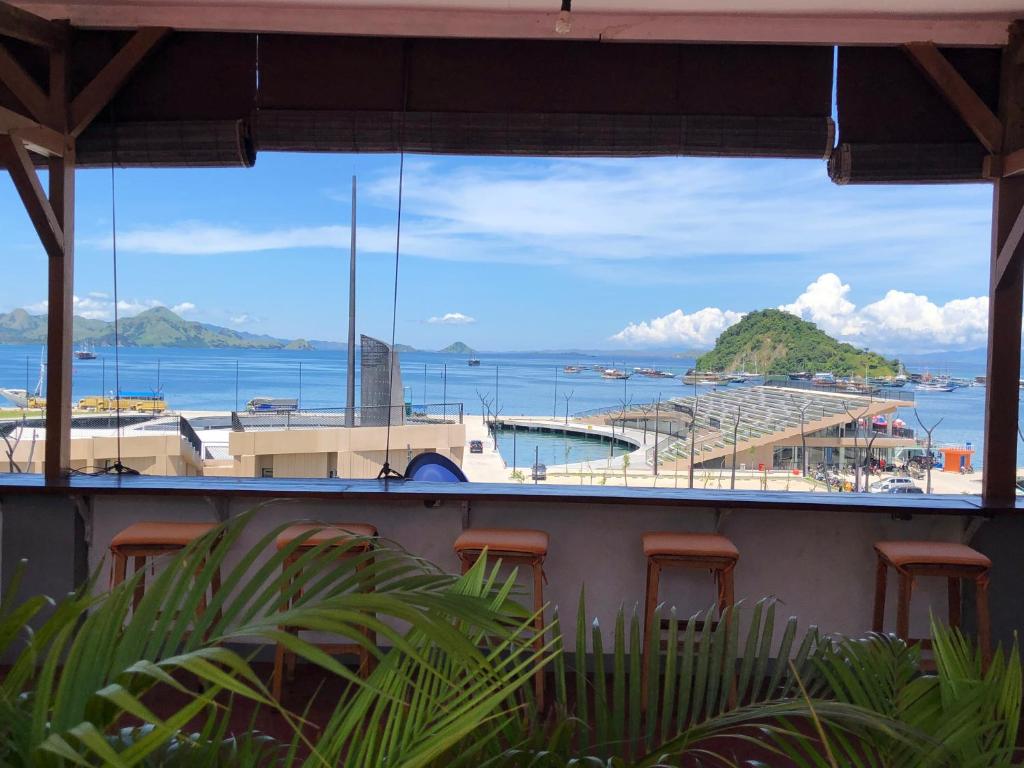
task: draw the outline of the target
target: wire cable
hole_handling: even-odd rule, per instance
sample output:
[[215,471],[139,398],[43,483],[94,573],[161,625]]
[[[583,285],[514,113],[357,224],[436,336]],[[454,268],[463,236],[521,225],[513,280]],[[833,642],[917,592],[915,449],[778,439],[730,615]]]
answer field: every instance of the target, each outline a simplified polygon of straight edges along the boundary
[[114,338],[115,384],[114,402],[115,406],[116,450],[116,463],[107,470],[118,474],[140,474],[137,470],[125,466],[122,462],[121,439],[122,434],[120,396],[119,361],[119,307],[118,278],[115,170],[117,153],[116,124],[111,111],[111,155],[110,174],[112,242]]
[[395,256],[391,345],[388,370],[388,389],[389,395],[388,418],[386,429],[386,441],[384,462],[377,479],[402,478],[401,474],[391,468],[389,461],[390,453],[390,438],[391,424],[393,417],[393,405],[391,401],[393,393],[395,351],[399,281],[400,247],[404,175],[404,147],[400,154]]

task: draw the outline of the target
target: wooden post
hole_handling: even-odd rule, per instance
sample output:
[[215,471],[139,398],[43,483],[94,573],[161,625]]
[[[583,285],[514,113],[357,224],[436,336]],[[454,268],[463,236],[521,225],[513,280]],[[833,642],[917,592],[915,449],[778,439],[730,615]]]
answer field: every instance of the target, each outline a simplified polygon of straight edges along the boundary
[[61,254],[50,254],[48,258],[48,300],[45,476],[48,481],[60,478],[70,467],[71,388],[73,329],[75,142],[68,132],[68,66],[66,49],[57,49],[50,53],[50,87],[51,111],[60,123],[56,126],[63,135],[65,143],[63,156],[49,158],[49,196],[51,208],[63,233]]
[[[1022,299],[1024,292],[1024,262],[1018,245],[1016,257],[1006,261],[1004,272],[999,273],[999,254],[1010,237],[1014,224],[1024,207],[1024,176],[997,179],[994,183],[986,397],[983,496],[986,506],[1012,505],[1014,501],[1017,455]],[[1009,41],[1003,55],[1000,98],[1000,118],[1004,125],[1003,155],[1024,148],[1024,30],[1020,21],[1011,26]]]

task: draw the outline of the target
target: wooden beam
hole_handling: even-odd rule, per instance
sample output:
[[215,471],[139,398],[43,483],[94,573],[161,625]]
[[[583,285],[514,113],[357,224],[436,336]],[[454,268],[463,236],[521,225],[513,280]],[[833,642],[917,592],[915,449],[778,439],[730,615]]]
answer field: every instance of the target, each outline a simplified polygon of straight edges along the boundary
[[61,48],[65,43],[66,39],[62,30],[51,22],[33,13],[21,9],[0,0],[0,34],[50,49]]
[[10,134],[20,139],[28,149],[44,156],[63,155],[64,140],[62,135],[48,127],[43,125],[32,119],[0,106],[0,134]]
[[983,162],[983,176],[989,179],[1006,178],[1024,173],[1024,149],[1019,149],[1004,155],[988,155]]
[[[18,4],[48,18],[68,18],[75,27],[108,28],[133,28],[163,26],[200,31],[234,31],[331,35],[435,37],[443,38],[542,39],[597,40],[615,42],[692,42],[898,46],[913,40],[929,40],[949,46],[1004,46],[1013,13],[962,13],[908,15],[892,13],[736,13],[718,12],[698,13],[643,11],[604,12],[585,7],[573,16],[572,30],[564,37],[553,31],[558,15],[558,2],[548,3],[549,10],[512,10],[483,9],[443,7],[426,8],[403,3],[402,11],[356,3],[250,1],[242,12],[239,2],[127,2],[123,0],[18,0]],[[677,6],[685,4],[663,2],[644,5]]]
[[23,68],[4,46],[0,45],[0,80],[29,111],[34,118],[41,123],[51,124],[50,98],[32,77]]
[[6,167],[48,255],[59,258],[63,253],[64,235],[26,149],[20,140],[10,135],[0,135],[0,163]]
[[71,104],[69,125],[72,136],[78,137],[116,94],[139,65],[170,30],[166,28],[145,28],[137,31],[133,36],[74,99]]
[[[50,158],[48,176],[50,209],[63,233],[62,248],[48,255],[47,392],[45,460],[44,471],[48,483],[61,480],[70,469],[71,404],[73,320],[75,184],[75,140],[68,135],[63,156]],[[61,128],[66,131],[69,108],[68,92],[70,75],[66,52],[62,49],[51,52],[49,92],[57,114],[63,117]]]
[[904,48],[925,75],[958,113],[985,148],[991,153],[998,153],[1002,150],[1003,138],[1003,126],[1001,122],[941,52],[935,44],[930,42],[916,42],[905,44]]
[[1024,218],[1024,207],[1018,213],[999,251],[994,267],[993,279],[996,287],[1001,286],[1007,275],[1013,273],[1008,269],[1024,257]]
[[[1018,254],[1024,222],[1024,175],[994,181],[992,251],[990,276],[986,398],[984,418],[984,467],[982,486],[984,504],[994,506],[1012,506],[1015,502],[1018,437],[1018,412],[1020,396],[1021,320],[1024,307],[1024,260]],[[1011,27],[1010,42],[1004,50],[1001,70],[1000,117],[1005,130],[1004,150],[1010,154],[1024,148],[1024,28],[1018,22]]]

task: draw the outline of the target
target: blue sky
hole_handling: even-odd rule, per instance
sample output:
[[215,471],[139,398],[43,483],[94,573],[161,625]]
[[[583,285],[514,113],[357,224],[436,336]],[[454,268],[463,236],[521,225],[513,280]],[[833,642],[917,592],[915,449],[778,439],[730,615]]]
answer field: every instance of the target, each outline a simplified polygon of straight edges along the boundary
[[[837,187],[828,180],[823,162],[673,158],[605,160],[439,157],[408,156],[406,168],[397,337],[403,342],[431,350],[458,339],[484,350],[706,346],[744,311],[782,305],[841,337],[885,351],[924,351],[982,346],[985,336],[991,189],[986,185],[942,186]],[[116,177],[120,291],[124,315],[161,303],[192,319],[285,337],[340,339],[345,336],[350,177],[359,176],[359,330],[389,338],[399,158],[373,155],[287,155],[262,153],[253,169],[119,170]],[[110,170],[79,171],[76,292],[79,313],[108,318],[112,307]],[[0,312],[20,307],[44,311],[46,259],[8,178],[0,176]]]

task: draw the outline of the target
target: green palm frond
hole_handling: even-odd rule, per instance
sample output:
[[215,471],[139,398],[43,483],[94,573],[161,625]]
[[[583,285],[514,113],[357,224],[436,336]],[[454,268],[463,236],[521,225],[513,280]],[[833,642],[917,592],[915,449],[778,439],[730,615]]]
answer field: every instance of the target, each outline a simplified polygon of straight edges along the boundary
[[[280,707],[238,648],[240,643],[282,643],[291,653],[351,682],[352,698],[341,703],[316,744],[306,741],[310,765],[334,765],[342,753],[355,755],[362,765],[377,765],[382,754],[402,755],[389,765],[422,765],[513,711],[513,697],[551,655],[550,645],[538,652],[531,644],[532,615],[509,597],[513,581],[498,582],[483,557],[466,577],[447,575],[395,547],[375,546],[365,552],[362,541],[318,545],[302,553],[291,567],[284,564],[302,541],[278,551],[273,543],[285,525],[273,529],[248,550],[238,543],[256,509],[220,527],[164,561],[134,611],[131,604],[141,573],[103,594],[92,595],[93,582],[57,603],[37,597],[16,605],[6,594],[0,602],[0,650],[15,659],[0,684],[0,765],[142,765],[152,756],[193,740],[184,735],[189,725],[206,718],[210,735],[225,732],[230,696],[276,711],[300,734],[300,718]],[[341,635],[363,644],[380,661],[375,672],[365,681],[295,632],[284,632],[282,626]],[[169,715],[159,716],[147,704],[160,689],[172,690],[187,702]],[[368,719],[385,730],[376,748],[353,740],[356,727],[365,728]],[[222,588],[202,613],[199,605],[217,567],[223,572]],[[126,721],[140,724],[129,738],[112,738]],[[363,629],[373,629],[386,652],[364,638]],[[226,553],[241,549],[241,558],[229,567]],[[256,749],[251,738],[238,749]]]

